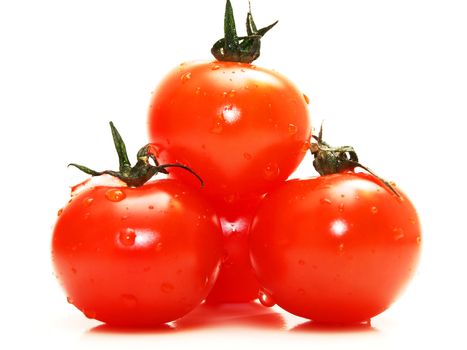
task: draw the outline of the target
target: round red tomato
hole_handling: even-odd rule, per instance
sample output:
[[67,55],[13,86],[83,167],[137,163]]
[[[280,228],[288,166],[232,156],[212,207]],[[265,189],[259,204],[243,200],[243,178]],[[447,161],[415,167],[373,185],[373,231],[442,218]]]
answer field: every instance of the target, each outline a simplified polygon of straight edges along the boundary
[[114,325],[137,326],[148,326],[172,321],[185,315],[206,298],[215,281],[223,254],[219,220],[211,206],[199,196],[198,190],[171,180],[159,180],[136,188],[100,186],[87,188],[73,198],[65,208],[61,211],[54,229],[52,244],[52,255],[56,274],[64,289],[69,301],[89,317]]
[[421,230],[416,211],[408,198],[403,194],[399,197],[389,190],[387,186],[370,174],[348,172],[307,179],[289,181],[267,195],[261,204],[252,224],[251,235],[251,257],[254,270],[268,297],[290,313],[319,322],[338,323],[365,322],[388,308],[400,293],[414,273],[420,253]]
[[249,233],[252,219],[261,198],[260,196],[229,205],[217,206],[217,212],[220,218],[222,229],[225,254],[218,278],[211,292],[207,297],[206,302],[211,304],[226,303],[239,303],[252,301],[258,297],[259,285],[251,265],[249,254]]
[[[206,192],[218,198],[223,198],[229,201],[252,194],[262,194],[284,181],[295,169],[303,158],[309,148],[310,128],[307,104],[308,100],[288,79],[276,72],[244,63],[212,61],[214,62],[194,62],[182,64],[165,77],[153,94],[148,116],[149,136],[159,160],[163,163],[180,163],[195,169],[204,181]],[[195,183],[194,179],[179,169],[172,169],[171,176]]]

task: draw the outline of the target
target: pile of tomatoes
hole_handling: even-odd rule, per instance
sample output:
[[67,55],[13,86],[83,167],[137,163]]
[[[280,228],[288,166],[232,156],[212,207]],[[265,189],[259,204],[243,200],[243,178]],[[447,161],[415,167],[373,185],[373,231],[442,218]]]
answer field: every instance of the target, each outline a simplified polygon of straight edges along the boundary
[[[230,2],[226,1],[226,35],[213,46],[216,61],[183,63],[170,72],[159,84],[151,99],[148,116],[149,144],[140,149],[135,166],[130,164],[122,137],[111,122],[111,129],[119,160],[119,170],[97,172],[81,165],[71,164],[94,177],[73,190],[71,200],[59,213],[52,238],[52,257],[57,277],[66,292],[68,300],[88,317],[113,325],[150,326],[177,320],[204,302],[212,304],[250,302],[258,298],[264,306],[278,305],[289,312],[319,322],[343,324],[365,322],[389,307],[412,276],[419,257],[421,234],[417,213],[405,194],[361,165],[352,147],[332,148],[312,132],[308,108],[309,100],[292,82],[277,72],[252,65],[251,61],[259,56],[260,39],[273,25],[257,30],[250,11],[247,18],[247,37],[237,37]],[[313,152],[315,168],[321,176],[287,180],[309,151]],[[158,172],[168,174],[164,179],[153,179]]]

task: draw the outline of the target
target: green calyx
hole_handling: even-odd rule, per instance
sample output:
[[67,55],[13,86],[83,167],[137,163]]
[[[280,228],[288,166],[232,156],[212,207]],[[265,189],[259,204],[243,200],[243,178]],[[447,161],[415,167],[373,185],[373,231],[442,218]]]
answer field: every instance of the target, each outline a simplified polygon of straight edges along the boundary
[[277,21],[270,25],[261,29],[257,29],[251,11],[251,3],[250,5],[250,9],[247,15],[246,25],[247,29],[247,36],[242,37],[238,37],[235,22],[232,6],[230,0],[227,0],[224,21],[224,37],[216,42],[212,47],[211,52],[217,60],[233,62],[250,63],[257,59],[260,55],[261,39],[266,33],[278,23]]
[[[201,186],[204,185],[203,180],[193,170],[188,167],[178,163],[160,165],[154,155],[150,151],[150,144],[146,145],[139,150],[137,154],[137,163],[132,167],[127,154],[125,143],[115,127],[111,121],[110,123],[113,139],[119,160],[119,171],[106,170],[104,171],[94,171],[84,166],[72,163],[67,166],[73,166],[86,173],[93,176],[99,176],[105,174],[117,177],[124,182],[130,187],[138,187],[143,185],[155,175],[159,173],[168,174],[167,168],[174,167],[182,168],[192,174],[201,182]],[[154,163],[154,165],[150,163],[150,158]]]
[[378,176],[370,169],[360,163],[357,154],[352,146],[331,147],[331,146],[322,140],[323,127],[321,126],[320,131],[318,136],[312,136],[317,142],[310,145],[310,150],[313,156],[314,156],[313,165],[315,169],[321,176],[348,171],[354,171],[357,167],[363,169],[378,179],[392,192],[398,197],[401,198],[401,196],[389,182]]

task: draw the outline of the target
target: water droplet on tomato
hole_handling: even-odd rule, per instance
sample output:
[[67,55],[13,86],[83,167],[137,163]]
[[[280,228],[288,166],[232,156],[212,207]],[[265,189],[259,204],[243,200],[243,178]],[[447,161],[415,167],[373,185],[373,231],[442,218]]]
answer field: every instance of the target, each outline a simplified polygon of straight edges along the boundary
[[67,300],[67,302],[70,304],[74,304],[74,300],[70,297],[68,295]]
[[218,65],[214,65],[214,67],[213,65],[211,69],[214,70],[219,70],[220,68],[220,66]]
[[344,244],[343,243],[339,244],[339,248],[338,246],[339,252],[343,252],[344,250]]
[[258,298],[262,305],[267,307],[271,307],[275,305],[275,303],[272,297],[269,293],[262,289],[260,289],[258,293]]
[[404,239],[404,235],[405,234],[401,233],[399,234],[395,236],[394,235],[394,239],[397,241],[400,241],[403,237]]
[[342,203],[344,202],[340,203],[338,207],[338,211],[342,213],[344,210],[344,203]]
[[280,172],[279,165],[278,167],[277,163],[271,163],[267,164],[263,171],[263,177],[267,180],[273,180],[277,178],[279,176]]
[[291,135],[295,135],[298,131],[298,130],[297,126],[293,124],[289,124],[288,127],[288,134]]
[[321,204],[328,204],[328,205],[332,204],[332,201],[328,198],[321,198],[320,201]]
[[307,105],[309,105],[310,101],[308,96],[305,94],[303,94],[304,99]]
[[404,238],[404,233],[403,229],[399,228],[394,228],[393,230],[394,236],[395,234],[394,239],[397,241],[403,238]]
[[252,155],[249,153],[245,152],[243,155],[244,159],[249,160],[253,159],[252,158]]
[[64,209],[62,208],[57,211],[57,216],[60,216],[63,212]]
[[181,77],[182,84],[183,83],[184,83],[188,82],[191,78],[192,75],[191,72],[186,72],[188,73],[184,73]]
[[113,202],[118,202],[123,200],[126,196],[125,192],[123,192],[123,190],[113,188],[115,189],[110,189],[106,191],[105,196],[107,199]]
[[308,152],[310,148],[310,143],[311,142],[307,141],[302,145],[301,151],[304,153]]
[[221,115],[220,115],[215,118],[214,124],[210,131],[215,134],[220,134],[223,132],[225,123],[224,117]]
[[88,197],[84,199],[83,202],[83,206],[88,207],[92,204],[94,199],[90,197]]
[[96,315],[95,311],[89,310],[84,309],[83,312],[86,317],[90,319],[95,319]]
[[89,212],[85,213],[83,217],[85,219],[83,220],[88,220],[91,214],[92,213]]
[[236,90],[233,89],[228,92],[223,92],[223,97],[228,98],[226,97],[230,98],[234,98],[236,95]]
[[136,234],[134,230],[129,228],[127,228],[119,233],[119,237],[118,237],[121,244],[125,246],[130,246],[134,245],[136,237]]
[[195,94],[198,95],[200,94],[201,90],[200,86],[199,88],[198,86],[195,91]]
[[157,244],[156,242],[155,251],[158,252],[162,251],[163,246],[162,242],[158,242]]
[[172,293],[175,288],[172,284],[168,283],[163,283],[160,288],[162,292],[167,294]]
[[125,307],[128,308],[132,308],[136,307],[137,303],[137,299],[134,295],[130,294],[122,294],[121,297],[122,302]]
[[123,215],[121,218],[122,222],[123,221],[128,219],[128,215]]
[[374,206],[370,208],[371,213],[373,214],[377,214],[378,212],[378,208]]

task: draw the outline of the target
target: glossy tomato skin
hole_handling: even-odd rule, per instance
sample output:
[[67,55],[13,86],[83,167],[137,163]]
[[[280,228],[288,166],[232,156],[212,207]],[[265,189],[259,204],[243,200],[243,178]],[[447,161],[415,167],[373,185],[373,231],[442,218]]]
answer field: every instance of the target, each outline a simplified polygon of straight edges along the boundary
[[252,268],[249,253],[249,232],[253,216],[263,196],[256,196],[251,198],[230,204],[220,203],[216,206],[222,227],[223,241],[225,253],[218,278],[212,290],[205,301],[210,304],[233,303],[245,303],[255,300],[258,296],[259,288],[259,284]]
[[[281,183],[292,173],[302,160],[308,149],[311,130],[307,104],[308,99],[285,77],[274,71],[242,63],[213,61],[215,62],[194,62],[182,64],[167,75],[153,93],[148,115],[149,138],[161,163],[180,162],[196,170],[206,183],[206,192],[217,198],[224,198],[228,201],[254,194],[262,194]],[[172,169],[171,176],[196,185],[193,178],[179,169]]]
[[416,211],[404,193],[401,200],[373,176],[361,173],[342,173],[315,178],[289,181],[265,197],[253,221],[251,232],[251,253],[252,263],[257,276],[268,295],[280,306],[293,314],[323,323],[357,323],[369,320],[389,307],[401,292],[414,273],[420,253],[421,230]]
[[68,300],[87,316],[112,325],[127,326],[151,326],[179,319],[203,301],[214,284],[223,254],[219,220],[210,205],[200,197],[198,191],[172,180],[161,180],[136,188],[98,186],[86,189],[72,199],[60,213],[54,229],[52,243],[52,257],[57,278],[65,290]]

